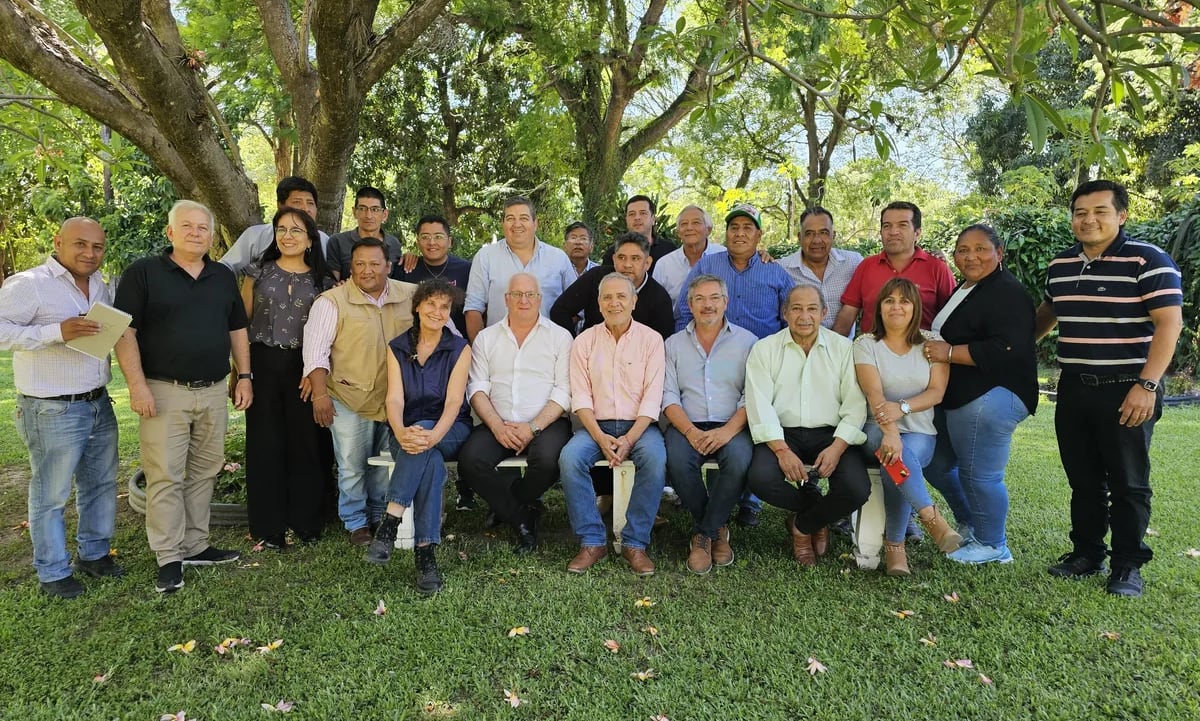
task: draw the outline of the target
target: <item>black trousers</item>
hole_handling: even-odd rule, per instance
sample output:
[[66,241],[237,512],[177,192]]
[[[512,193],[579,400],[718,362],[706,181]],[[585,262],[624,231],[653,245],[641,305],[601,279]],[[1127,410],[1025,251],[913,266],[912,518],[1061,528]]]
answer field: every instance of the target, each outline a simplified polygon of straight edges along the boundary
[[501,520],[511,525],[528,522],[525,507],[538,498],[559,480],[559,454],[571,436],[570,422],[565,418],[560,418],[546,428],[530,442],[525,453],[528,465],[523,476],[515,469],[497,469],[496,465],[514,453],[501,445],[486,425],[476,425],[458,453],[458,472],[461,480],[485,500]]
[[290,350],[254,343],[250,345],[252,367],[254,371],[253,402],[246,411],[246,456],[248,516],[251,535],[260,539],[285,533],[289,526],[301,536],[315,536],[321,529],[322,474],[317,426],[313,419],[311,403],[300,400],[298,387],[303,369],[301,349]]
[[1144,535],[1150,519],[1151,499],[1149,450],[1154,426],[1162,413],[1162,391],[1160,387],[1152,419],[1134,428],[1120,425],[1120,406],[1132,386],[1132,381],[1089,386],[1084,385],[1077,374],[1063,372],[1059,383],[1055,419],[1055,426],[1061,459],[1071,490],[1070,512],[1072,528],[1070,536],[1076,553],[1097,560],[1103,559],[1106,552],[1105,537],[1111,527],[1111,558],[1113,567],[1139,567],[1152,559],[1152,550],[1144,543]]
[[[836,468],[829,478],[829,492],[823,496],[814,484],[791,485],[785,479],[775,454],[766,444],[756,444],[748,475],[748,488],[766,503],[797,513],[795,525],[801,533],[811,533],[859,509],[869,496],[870,486],[865,459],[859,446],[849,446],[842,455]],[[784,428],[784,439],[788,446],[807,466],[813,463],[820,452],[833,443],[835,429],[831,427],[817,428]]]

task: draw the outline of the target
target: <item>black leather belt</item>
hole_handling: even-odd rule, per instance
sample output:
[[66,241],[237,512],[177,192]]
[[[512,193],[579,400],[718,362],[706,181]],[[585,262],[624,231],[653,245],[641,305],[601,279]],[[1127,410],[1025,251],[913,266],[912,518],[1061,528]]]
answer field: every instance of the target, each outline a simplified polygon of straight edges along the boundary
[[1127,374],[1109,375],[1099,375],[1093,374],[1080,373],[1075,374],[1083,385],[1094,387],[1110,384],[1130,382],[1135,382],[1140,378],[1136,375]]
[[43,400],[72,402],[93,401],[99,399],[105,394],[106,388],[102,386],[94,390],[79,394],[69,394],[51,397],[38,397],[28,396],[32,398]]
[[190,389],[200,389],[207,388],[222,381],[219,380],[213,381],[200,380],[196,381],[186,381],[162,377],[150,376],[146,376],[147,380],[153,380],[163,382]]

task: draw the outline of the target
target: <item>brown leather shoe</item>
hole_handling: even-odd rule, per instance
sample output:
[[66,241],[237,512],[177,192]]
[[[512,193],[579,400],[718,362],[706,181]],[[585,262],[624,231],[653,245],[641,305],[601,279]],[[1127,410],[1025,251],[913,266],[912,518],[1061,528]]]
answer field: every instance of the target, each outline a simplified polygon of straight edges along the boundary
[[608,555],[608,550],[607,546],[584,546],[572,561],[567,565],[567,570],[572,573],[582,574]]
[[813,546],[811,534],[802,533],[795,527],[795,512],[787,518],[787,525],[792,538],[792,555],[798,564],[808,567],[816,567],[817,561]]
[[820,557],[825,555],[828,549],[829,529],[826,525],[811,534],[813,550],[816,556]]
[[712,543],[711,555],[713,564],[720,567],[724,567],[733,563],[734,559],[734,553],[730,545],[730,533],[727,526],[722,526],[718,531],[718,537]]
[[644,549],[639,549],[624,547],[622,549],[622,555],[633,573],[639,576],[646,576],[653,575],[655,571],[655,565]]
[[349,539],[350,544],[356,546],[367,546],[372,542],[373,536],[369,528],[365,526],[350,532]]
[[694,534],[691,539],[689,546],[689,553],[686,564],[689,571],[702,575],[707,573],[711,570],[713,563],[711,551],[712,545],[712,540],[702,534]]

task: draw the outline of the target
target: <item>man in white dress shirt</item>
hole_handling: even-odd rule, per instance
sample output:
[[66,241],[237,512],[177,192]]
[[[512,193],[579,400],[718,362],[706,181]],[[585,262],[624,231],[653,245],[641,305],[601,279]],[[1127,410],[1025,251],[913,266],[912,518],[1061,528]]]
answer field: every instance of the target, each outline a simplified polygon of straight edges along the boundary
[[681,247],[665,255],[653,266],[652,277],[670,294],[673,309],[675,308],[687,277],[691,270],[703,255],[726,252],[725,246],[710,242],[709,238],[713,229],[713,222],[708,213],[696,205],[688,205],[681,210],[677,217],[676,233],[680,240]]
[[0,289],[0,349],[14,351],[12,365],[17,392],[16,429],[28,449],[31,469],[28,506],[34,565],[42,591],[58,598],[76,598],[85,590],[73,573],[66,541],[65,509],[75,480],[78,517],[76,570],[95,578],[124,576],[124,572],[110,557],[110,542],[114,532],[117,500],[118,428],[106,385],[111,379],[110,360],[98,360],[64,345],[69,339],[99,334],[101,324],[81,317],[96,303],[112,304],[99,270],[106,248],[105,232],[95,220],[79,217],[65,221],[54,239],[54,252],[43,264],[9,277]]
[[[474,341],[467,397],[482,423],[474,428],[460,451],[458,471],[463,481],[485,499],[501,521],[510,525],[516,536],[515,553],[528,553],[536,548],[537,499],[559,479],[558,455],[571,437],[571,426],[565,415],[570,403],[569,366],[572,335],[540,314],[540,289],[535,275],[519,272],[511,277],[505,297],[508,313],[502,322],[482,330]],[[525,455],[528,464],[524,475],[495,467],[504,459],[514,455]]]

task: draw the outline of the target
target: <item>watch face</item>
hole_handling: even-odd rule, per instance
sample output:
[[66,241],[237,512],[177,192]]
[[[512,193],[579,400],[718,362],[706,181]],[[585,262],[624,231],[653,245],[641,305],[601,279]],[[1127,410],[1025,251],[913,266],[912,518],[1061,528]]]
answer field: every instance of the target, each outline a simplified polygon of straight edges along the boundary
[[1159,385],[1157,382],[1147,379],[1142,379],[1140,383],[1142,387],[1151,392],[1157,392]]

